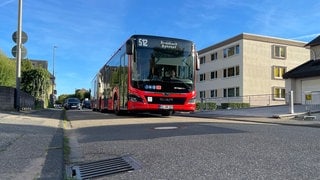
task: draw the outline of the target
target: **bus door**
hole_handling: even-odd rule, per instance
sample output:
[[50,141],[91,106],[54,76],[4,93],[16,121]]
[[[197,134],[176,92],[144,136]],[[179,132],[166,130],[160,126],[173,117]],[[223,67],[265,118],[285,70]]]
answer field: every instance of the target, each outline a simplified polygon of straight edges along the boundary
[[120,58],[120,85],[119,89],[120,97],[120,107],[123,108],[127,108],[127,103],[128,85],[128,56],[126,54],[122,54]]

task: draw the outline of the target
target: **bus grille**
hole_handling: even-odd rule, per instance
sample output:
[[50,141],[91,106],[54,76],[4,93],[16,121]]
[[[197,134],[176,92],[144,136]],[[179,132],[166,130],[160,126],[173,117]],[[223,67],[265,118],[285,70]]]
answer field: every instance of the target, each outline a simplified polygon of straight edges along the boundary
[[[181,105],[185,104],[186,98],[180,98],[164,97],[152,97],[152,101],[147,102],[150,104],[172,104],[172,105],[174,104]],[[147,96],[144,98],[148,99],[148,97],[150,98],[150,96],[148,96],[147,98]]]

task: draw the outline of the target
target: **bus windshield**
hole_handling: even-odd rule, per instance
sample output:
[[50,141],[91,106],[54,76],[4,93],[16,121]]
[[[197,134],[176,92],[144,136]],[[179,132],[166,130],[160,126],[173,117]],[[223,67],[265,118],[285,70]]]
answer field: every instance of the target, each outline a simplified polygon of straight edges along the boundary
[[154,48],[145,48],[137,47],[135,54],[135,59],[132,63],[132,81],[133,87],[140,89],[149,91],[172,92],[189,92],[194,90],[194,62],[192,54],[191,44],[188,49],[180,49],[160,48],[156,47]]

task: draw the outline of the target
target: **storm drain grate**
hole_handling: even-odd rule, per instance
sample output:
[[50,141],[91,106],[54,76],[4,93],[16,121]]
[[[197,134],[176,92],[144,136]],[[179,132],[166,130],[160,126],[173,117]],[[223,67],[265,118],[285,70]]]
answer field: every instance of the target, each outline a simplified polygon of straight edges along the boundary
[[131,171],[136,170],[141,168],[141,167],[137,161],[135,160],[130,156],[124,156],[120,157],[103,160],[87,163],[83,163],[76,165],[74,165],[67,167],[67,173],[70,177],[78,179],[88,179],[97,177],[110,175],[118,173]]

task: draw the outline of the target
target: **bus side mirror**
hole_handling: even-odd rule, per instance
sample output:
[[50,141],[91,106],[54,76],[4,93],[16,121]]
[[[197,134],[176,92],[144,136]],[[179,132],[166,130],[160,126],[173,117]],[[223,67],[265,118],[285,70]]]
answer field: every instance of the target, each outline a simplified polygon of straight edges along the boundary
[[133,54],[133,43],[131,39],[129,39],[126,43],[126,54],[131,55]]
[[196,69],[196,70],[200,70],[200,62],[199,58],[198,53],[195,53]]

